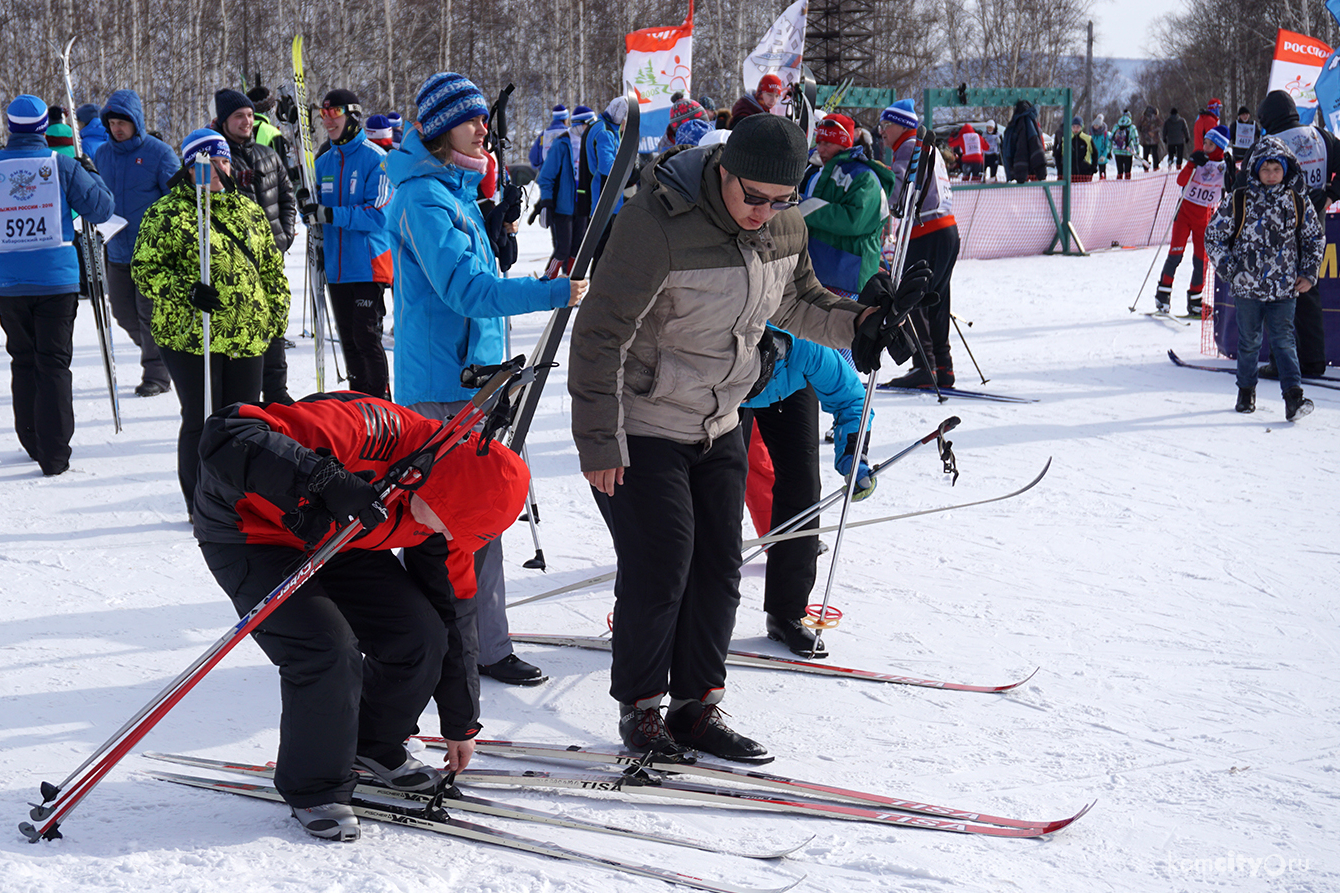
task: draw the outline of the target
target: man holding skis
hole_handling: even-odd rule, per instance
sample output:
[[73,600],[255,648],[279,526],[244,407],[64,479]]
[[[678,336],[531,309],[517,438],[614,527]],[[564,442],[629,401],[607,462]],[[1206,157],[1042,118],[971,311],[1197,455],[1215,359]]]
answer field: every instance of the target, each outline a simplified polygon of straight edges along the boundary
[[[877,275],[862,295],[872,308],[830,293],[814,276],[794,192],[806,168],[806,136],[794,123],[777,115],[755,115],[740,123],[724,146],[671,149],[643,174],[642,186],[615,221],[606,256],[574,323],[569,370],[573,431],[583,471],[613,537],[618,563],[610,693],[619,704],[619,734],[631,750],[682,754],[690,747],[732,760],[767,760],[766,747],[726,726],[720,706],[725,686],[725,661],[738,607],[746,456],[737,408],[766,379],[759,346],[768,319],[801,337],[834,347],[851,347],[859,368],[877,368],[898,316],[924,296],[925,278],[909,275],[896,295],[887,276]],[[667,715],[660,713],[665,694],[671,698]]]
[[[253,638],[280,671],[282,707],[275,784],[306,831],[317,837],[352,841],[359,836],[358,820],[349,805],[358,770],[368,771],[385,784],[405,790],[430,790],[441,782],[441,773],[408,755],[403,745],[431,696],[437,701],[442,735],[450,741],[447,769],[457,771],[470,762],[479,714],[472,591],[454,591],[450,579],[473,580],[472,553],[514,523],[524,503],[529,475],[519,457],[495,443],[479,456],[477,433],[433,463],[422,484],[389,511],[372,483],[427,444],[442,424],[379,398],[348,391],[310,396],[294,404],[233,404],[208,419],[201,442],[201,476],[196,498],[195,533],[207,565],[242,617],[290,575],[307,550],[355,519],[364,530],[258,626]],[[405,548],[403,566],[391,550]]]

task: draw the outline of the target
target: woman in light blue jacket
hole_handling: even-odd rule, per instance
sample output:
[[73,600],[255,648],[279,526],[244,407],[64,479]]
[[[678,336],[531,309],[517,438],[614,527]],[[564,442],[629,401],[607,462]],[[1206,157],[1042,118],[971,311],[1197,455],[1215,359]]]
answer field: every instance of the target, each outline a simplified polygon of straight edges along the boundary
[[[384,165],[395,191],[386,211],[388,231],[393,235],[396,350],[394,356],[396,401],[428,417],[447,418],[475,394],[461,385],[460,372],[469,364],[500,364],[505,358],[507,316],[577,304],[588,283],[564,279],[502,278],[476,199],[487,168],[488,107],[478,88],[462,75],[449,72],[432,75],[417,94],[418,121],[399,149],[388,154]],[[505,617],[501,543],[498,538],[476,552],[477,661],[480,670],[503,682],[533,684],[544,681],[540,670],[513,655]]]

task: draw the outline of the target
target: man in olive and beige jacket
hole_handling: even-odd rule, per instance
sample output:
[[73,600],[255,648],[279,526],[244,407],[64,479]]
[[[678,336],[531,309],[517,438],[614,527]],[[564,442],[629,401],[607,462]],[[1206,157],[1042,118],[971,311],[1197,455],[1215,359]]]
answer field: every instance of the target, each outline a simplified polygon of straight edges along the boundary
[[[631,749],[679,753],[690,747],[732,760],[767,760],[765,747],[725,726],[719,706],[724,692],[726,658],[739,597],[741,529],[747,462],[737,411],[770,363],[759,348],[767,320],[818,344],[848,348],[875,367],[893,332],[879,324],[901,304],[914,303],[921,295],[894,294],[886,276],[869,289],[874,309],[828,292],[814,276],[807,250],[807,231],[793,194],[806,166],[806,139],[796,124],[777,116],[757,115],[743,120],[725,145],[670,151],[642,176],[641,190],[619,213],[600,267],[574,324],[569,375],[574,435],[582,466],[614,540],[618,563],[610,693],[620,704],[620,736]],[[671,699],[666,716],[659,711],[666,693]]]

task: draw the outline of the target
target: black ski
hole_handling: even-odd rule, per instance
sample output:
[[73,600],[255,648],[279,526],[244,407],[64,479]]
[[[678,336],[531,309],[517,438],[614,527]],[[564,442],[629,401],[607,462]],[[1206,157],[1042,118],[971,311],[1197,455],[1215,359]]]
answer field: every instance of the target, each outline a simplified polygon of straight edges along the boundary
[[[971,399],[977,399],[997,402],[1021,404],[1038,403],[1038,399],[1021,397],[977,391],[940,387],[939,394],[946,396],[956,396]],[[935,388],[907,387],[892,386],[887,384],[876,385],[877,390],[890,393],[901,393],[936,394]]]
[[[76,238],[83,282],[91,304],[98,336],[99,347],[108,388],[116,433],[121,433],[122,426],[117,389],[114,350],[112,336],[112,316],[107,290],[107,278],[104,262],[105,254],[102,236],[85,216],[79,215],[80,230]],[[75,108],[71,72],[71,50],[76,38],[72,37],[66,45],[62,54],[63,70],[66,88],[67,111],[72,115]],[[83,154],[78,122],[74,122],[73,135],[76,155]]]
[[[1169,348],[1168,355],[1170,360],[1176,365],[1180,367],[1204,371],[1236,375],[1236,366],[1216,366],[1188,363],[1179,358],[1173,350]],[[1334,390],[1340,390],[1340,379],[1331,377],[1311,378],[1304,376],[1310,387],[1317,387]]]
[[[610,172],[601,189],[601,193],[574,261],[570,279],[585,279],[594,252],[613,216],[614,206],[628,179],[637,156],[639,133],[639,109],[636,92],[627,93],[628,114],[618,150]],[[527,388],[520,399],[508,446],[513,451],[520,454],[551,367],[573,311],[572,306],[564,306],[554,311],[529,364],[536,369],[535,382]]]
[[[805,878],[787,878],[790,882],[780,887],[768,889],[714,882],[676,871],[584,852],[449,817],[443,812],[381,804],[355,796],[351,805],[359,819],[366,819],[458,837],[540,855],[596,865],[615,870],[718,893],[784,893]],[[174,783],[283,803],[283,798],[273,786],[246,782],[221,780],[167,773],[148,773],[153,777]]]

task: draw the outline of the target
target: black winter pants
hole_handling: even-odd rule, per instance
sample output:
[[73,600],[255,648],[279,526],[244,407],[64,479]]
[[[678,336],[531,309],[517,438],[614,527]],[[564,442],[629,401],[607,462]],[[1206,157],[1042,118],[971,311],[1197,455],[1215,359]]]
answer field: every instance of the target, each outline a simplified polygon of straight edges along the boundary
[[264,402],[292,403],[293,401],[287,390],[287,365],[284,336],[273,338],[264,354],[262,388]]
[[[958,228],[954,225],[909,240],[905,268],[922,259],[927,261],[933,273],[928,290],[939,294],[939,303],[929,308],[922,306],[913,309],[908,317],[927,357],[936,367],[953,368],[949,340],[951,304],[951,281],[960,246]],[[921,355],[914,352],[913,364],[918,367],[922,365]],[[927,370],[933,374],[936,369]]]
[[1116,163],[1117,175],[1117,179],[1129,179],[1132,172],[1133,164],[1133,155],[1116,154],[1113,156]]
[[1153,169],[1158,170],[1161,159],[1161,152],[1159,143],[1142,144],[1143,159],[1150,162]]
[[169,373],[150,330],[153,310],[152,300],[142,294],[132,281],[130,265],[108,262],[106,266],[108,279],[107,292],[113,315],[117,323],[124,329],[140,352],[141,378],[142,383],[152,383],[167,387],[170,383]]
[[1297,296],[1294,318],[1298,356],[1300,368],[1310,375],[1324,374],[1327,361],[1323,315],[1319,289],[1315,287]]
[[648,437],[627,436],[630,465],[612,498],[592,490],[613,538],[617,559],[610,695],[623,704],[669,693],[672,698],[700,699],[725,685],[725,661],[738,608],[742,530],[747,458],[739,425],[707,447]]
[[[432,605],[391,552],[353,549],[338,554],[262,622],[252,637],[279,670],[282,707],[275,784],[290,805],[301,808],[349,800],[355,783],[352,760],[359,754],[396,766],[403,755],[403,740],[417,729],[416,723],[438,680],[445,643],[443,627]],[[302,563],[303,552],[282,546],[203,543],[201,549],[209,568],[242,617]]]
[[1167,157],[1170,170],[1176,171],[1181,168],[1184,163],[1184,144],[1170,144],[1167,148]]
[[0,322],[6,334],[6,346],[11,359],[11,391],[16,433],[22,447],[40,466],[45,475],[60,474],[68,468],[71,452],[70,443],[74,430],[71,363],[73,350],[72,337],[77,308],[77,293],[55,295],[0,297]]
[[331,301],[347,367],[350,389],[382,398],[389,398],[389,375],[387,359],[382,343],[383,321],[385,314],[384,285],[374,282],[329,283]]
[[[205,417],[204,368],[201,355],[178,351],[163,347],[160,353],[171,374],[171,378],[180,403],[182,420],[178,440],[178,476],[188,513],[193,512],[193,498],[199,475],[199,445]],[[236,358],[211,353],[211,385],[214,411],[238,402],[256,402],[260,399],[263,364],[263,356]]]
[[[771,528],[775,528],[817,502],[822,495],[819,462],[818,399],[811,385],[764,409],[741,409],[741,422],[747,447],[753,427],[763,439],[773,463],[775,476],[772,491]],[[764,610],[784,621],[802,618],[816,578],[818,536],[775,543],[769,549],[767,555]],[[796,529],[814,529],[820,525],[817,516]]]

